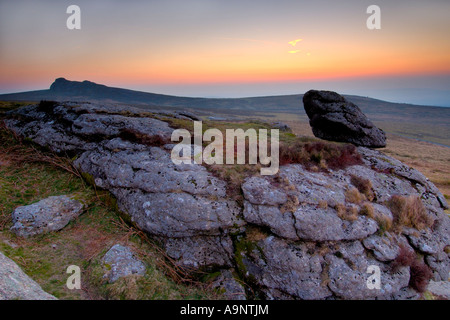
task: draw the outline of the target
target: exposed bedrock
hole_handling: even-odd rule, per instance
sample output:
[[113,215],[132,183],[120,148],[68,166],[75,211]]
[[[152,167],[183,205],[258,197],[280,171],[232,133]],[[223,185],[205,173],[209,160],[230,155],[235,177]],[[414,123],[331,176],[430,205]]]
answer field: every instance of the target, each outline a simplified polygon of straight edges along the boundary
[[[415,265],[399,264],[399,255],[406,250],[414,253],[417,263],[429,268],[435,281],[447,280],[450,268],[450,221],[443,209],[448,207],[445,199],[436,187],[419,172],[380,152],[362,147],[357,148],[363,159],[363,164],[325,172],[311,172],[299,164],[281,166],[276,182],[273,176],[253,176],[242,182],[243,202],[237,202],[227,197],[227,184],[200,165],[176,165],[170,160],[170,147],[126,140],[121,134],[125,129],[146,136],[160,136],[162,140],[169,139],[173,129],[164,121],[142,114],[143,110],[91,104],[59,103],[47,109],[36,105],[22,108],[10,113],[5,125],[16,133],[61,154],[67,153],[75,157],[74,164],[90,183],[107,190],[117,199],[117,206],[135,226],[158,239],[166,253],[182,267],[220,270],[234,269],[259,297],[270,299],[413,299],[418,297],[413,279]],[[413,223],[402,225],[396,224],[398,213],[391,205],[393,196],[420,206],[426,224],[421,227]],[[381,289],[370,289],[367,284],[369,266],[378,267],[381,273]]]

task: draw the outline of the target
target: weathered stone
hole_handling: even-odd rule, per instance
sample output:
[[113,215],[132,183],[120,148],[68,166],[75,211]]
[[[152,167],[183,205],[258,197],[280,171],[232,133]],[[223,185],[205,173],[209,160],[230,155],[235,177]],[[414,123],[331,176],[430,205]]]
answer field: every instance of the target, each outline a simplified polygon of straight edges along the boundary
[[443,248],[446,244],[439,241],[438,237],[433,234],[430,229],[426,229],[419,232],[415,231],[407,235],[408,239],[409,239],[412,246],[420,251],[424,253],[431,254],[435,254],[439,251],[443,251]]
[[287,239],[298,240],[299,238],[296,232],[295,225],[295,221],[292,213],[286,212],[282,213],[279,208],[274,206],[256,205],[252,205],[250,202],[246,201],[244,203],[244,217],[247,222],[255,224],[261,226],[265,226],[270,228],[273,233],[277,235]]
[[431,269],[433,273],[433,279],[436,281],[448,281],[450,277],[450,255],[444,252],[440,252],[434,255],[428,255],[425,260],[427,264]]
[[13,226],[11,228],[12,231],[19,236],[26,237],[59,230],[63,228],[71,221],[79,216],[83,212],[84,208],[83,203],[63,194],[62,196],[52,196],[33,204],[16,208],[12,215]]
[[[291,165],[280,168],[280,176],[284,178],[289,190],[285,191],[282,187],[276,187],[270,183],[269,178],[253,177],[246,180],[242,187],[244,196],[248,201],[244,201],[244,216],[247,222],[269,227],[273,233],[285,238],[295,240],[302,239],[319,241],[360,239],[376,232],[378,228],[375,221],[362,216],[355,221],[344,221],[338,217],[335,209],[328,207],[328,203],[345,203],[345,190],[349,184],[349,176],[344,177],[338,176],[330,176],[323,173],[313,173],[306,171],[301,165]],[[287,203],[288,197],[286,193],[293,199],[297,199],[297,204],[293,203],[291,208],[286,208],[282,212],[279,208]],[[325,202],[325,207],[318,206],[320,202]]]
[[434,295],[442,299],[450,300],[450,282],[448,281],[440,281],[436,282],[431,280],[427,288],[427,290]]
[[15,262],[10,259],[0,252],[0,300],[56,300],[55,297],[47,293],[33,280],[26,275]]
[[139,190],[111,189],[111,191],[118,200],[119,208],[124,212],[128,213],[133,221],[137,226],[153,235],[168,237],[188,237],[202,235],[219,235],[225,230],[235,228],[245,224],[239,216],[240,212],[239,208],[234,201],[226,200],[212,200],[208,198],[193,195],[186,193],[146,193]]
[[297,164],[295,164],[280,167],[280,176],[286,179],[288,183],[294,187],[290,194],[295,195],[297,198],[299,203],[303,205],[310,205],[316,207],[321,201],[327,204],[336,203],[345,203],[345,189],[349,184],[349,176],[342,176],[332,175],[321,172],[311,172],[307,170],[302,166]]
[[72,130],[75,134],[83,136],[92,136],[96,135],[105,136],[116,136],[120,134],[122,129],[126,129],[145,135],[151,136],[158,135],[169,139],[173,129],[169,128],[167,123],[156,119],[148,118],[127,117],[118,115],[83,114],[73,121]]
[[255,204],[266,205],[273,205],[282,204],[286,202],[287,198],[286,194],[282,191],[271,185],[269,181],[266,179],[258,177],[252,177],[248,178],[242,186],[242,190],[246,199],[251,203]]
[[222,292],[225,298],[229,300],[245,300],[247,299],[244,288],[240,282],[234,277],[231,270],[221,270],[219,276],[213,281],[212,287],[217,289]]
[[80,170],[93,176],[97,185],[105,189],[118,188],[138,189],[147,192],[158,193],[177,192],[181,191],[197,195],[204,195],[220,197],[225,197],[226,193],[225,183],[214,177],[203,166],[197,165],[174,165],[170,158],[170,154],[158,147],[152,147],[142,148],[142,145],[134,144],[116,138],[105,143],[104,147],[97,150],[83,153],[74,163]]
[[301,239],[317,241],[328,241],[351,240],[364,238],[374,233],[378,230],[378,226],[375,221],[364,216],[360,216],[354,221],[348,221],[340,219],[332,209],[322,210],[310,209],[308,210],[299,210],[294,213],[296,224],[297,233]]
[[129,247],[126,247],[119,244],[116,244],[108,251],[102,259],[102,265],[105,272],[103,277],[108,280],[109,283],[115,283],[119,278],[128,276],[129,275],[145,275],[146,269],[145,265],[141,261],[136,258],[132,252]]
[[32,140],[36,143],[42,146],[48,147],[53,151],[58,153],[65,152],[69,152],[83,150],[88,150],[94,148],[95,144],[86,142],[79,138],[69,133],[65,132],[61,125],[52,123],[45,123],[43,124],[37,121],[33,121],[28,123],[22,123],[21,121],[13,119],[5,119],[5,124],[19,136],[24,136]]
[[[363,161],[367,167],[373,169],[374,171],[383,173],[387,176],[391,176],[394,174],[405,179],[411,183],[415,183],[424,187],[425,193],[433,195],[439,202],[442,208],[448,209],[449,207],[445,198],[435,185],[428,180],[422,173],[417,170],[406,165],[400,161],[384,154],[376,150],[360,147],[357,152],[362,155]],[[427,196],[422,193],[421,196]]]
[[363,240],[363,243],[366,248],[372,250],[377,260],[385,262],[394,260],[397,256],[400,248],[393,236],[389,234],[382,237],[378,235],[373,235]]
[[347,178],[351,175],[359,177],[363,177],[371,182],[375,198],[375,202],[379,204],[384,204],[394,195],[406,195],[417,194],[417,190],[412,186],[410,180],[402,179],[388,173],[378,172],[373,170],[369,167],[357,165],[359,166],[353,166],[348,168],[344,171],[336,173],[336,175],[345,175]]
[[153,112],[159,114],[178,119],[190,120],[197,121],[201,121],[201,118],[193,113],[188,111],[183,110],[171,111],[163,111],[159,110]]
[[361,270],[361,266],[356,266],[356,270],[350,267],[344,260],[333,255],[327,255],[326,260],[329,265],[329,287],[331,291],[339,297],[345,299],[367,299],[382,298],[397,293],[403,288],[408,286],[410,276],[408,267],[403,267],[395,273],[391,274],[387,270],[383,270],[383,266],[375,260],[370,260],[366,258],[360,258],[364,263],[364,267],[370,265],[380,266],[381,272],[381,289],[369,289],[367,285],[367,280],[370,275],[365,269]]
[[403,288],[399,291],[396,293],[391,295],[392,299],[395,300],[419,300],[421,297],[421,295],[413,289],[409,287],[405,288]]
[[251,256],[247,256],[243,261],[248,273],[260,284],[264,293],[269,297],[279,297],[279,290],[288,295],[298,299],[323,299],[331,296],[332,292],[325,286],[321,285],[322,280],[321,275],[323,271],[322,267],[323,259],[319,254],[309,254],[306,245],[302,245],[290,244],[276,237],[271,236],[256,243],[256,249],[251,252]]
[[335,92],[325,91],[310,90],[303,96],[303,102],[305,110],[310,120],[310,125],[315,136],[325,140],[348,142],[356,145],[377,148],[386,146],[386,140],[385,133],[374,125],[362,112],[356,105],[348,101],[343,97]]
[[175,260],[176,264],[189,270],[200,268],[223,267],[232,267],[233,253],[233,244],[231,240],[228,236],[212,236],[210,237],[197,237],[175,238],[167,238],[161,239],[164,249],[168,256]]

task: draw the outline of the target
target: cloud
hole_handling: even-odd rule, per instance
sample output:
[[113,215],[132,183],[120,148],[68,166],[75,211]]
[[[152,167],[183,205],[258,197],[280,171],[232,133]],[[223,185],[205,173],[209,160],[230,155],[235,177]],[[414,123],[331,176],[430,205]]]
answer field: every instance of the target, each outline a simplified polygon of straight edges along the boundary
[[297,43],[301,41],[303,41],[303,39],[298,39],[294,40],[287,43],[293,46],[296,46]]
[[293,54],[300,52],[302,50],[291,50],[293,51],[288,51],[288,53]]

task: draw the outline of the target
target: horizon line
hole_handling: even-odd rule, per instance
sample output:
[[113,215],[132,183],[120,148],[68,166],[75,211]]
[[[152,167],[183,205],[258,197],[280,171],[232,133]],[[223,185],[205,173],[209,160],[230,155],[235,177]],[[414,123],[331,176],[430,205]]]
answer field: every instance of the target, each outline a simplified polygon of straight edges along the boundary
[[[124,87],[112,86],[106,84],[100,83],[85,79],[80,81],[76,80],[69,80],[64,77],[56,77],[52,84],[59,79],[63,79],[69,82],[75,82],[79,83],[88,82],[98,85],[116,89],[127,90],[142,93],[160,95],[183,98],[200,99],[217,99],[232,100],[256,98],[279,97],[303,95],[307,92],[299,93],[272,94],[252,95],[246,95],[235,97],[213,96],[206,96],[179,94],[175,94],[163,93],[151,91],[145,91],[141,89],[137,89]],[[377,100],[389,103],[402,104],[417,106],[429,107],[446,108],[450,108],[450,104],[446,105],[441,105],[423,104],[408,102],[402,102],[366,95],[350,93],[343,93],[340,90],[339,94],[346,96],[351,96],[363,98],[368,98],[373,100]],[[3,95],[9,95],[29,93],[43,91],[51,91],[50,87],[46,88],[23,91],[0,93],[0,100]],[[321,89],[309,89],[312,90],[336,91],[323,88]]]

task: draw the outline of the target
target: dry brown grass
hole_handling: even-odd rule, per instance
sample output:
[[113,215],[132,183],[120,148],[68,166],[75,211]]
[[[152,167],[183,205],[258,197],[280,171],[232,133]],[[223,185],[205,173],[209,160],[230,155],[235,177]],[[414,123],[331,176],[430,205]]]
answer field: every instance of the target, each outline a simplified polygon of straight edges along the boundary
[[361,206],[359,214],[367,216],[368,218],[375,219],[375,214],[374,209],[371,203],[367,202],[366,202],[361,205]]
[[346,219],[344,220],[353,221],[354,221],[358,219],[358,208],[356,206],[350,205],[351,206],[347,206],[346,211]]
[[375,215],[375,220],[377,223],[379,227],[379,233],[384,234],[384,233],[393,229],[393,220],[389,217],[385,215],[377,215],[376,217]]
[[357,188],[359,192],[365,196],[367,200],[372,201],[374,200],[375,196],[372,183],[370,180],[359,176],[353,175],[351,175],[351,183]]
[[321,209],[327,209],[328,207],[328,202],[324,200],[319,200],[318,207]]
[[345,191],[345,195],[346,201],[351,203],[358,204],[365,200],[366,200],[364,195],[361,194],[357,188],[353,187],[350,188]]
[[293,213],[297,210],[300,203],[299,202],[298,198],[294,195],[288,195],[288,199],[280,208],[280,212],[282,213],[289,212]]
[[418,196],[407,196],[393,195],[388,202],[389,209],[390,208],[394,218],[393,224],[396,231],[400,231],[402,227],[411,227],[416,229],[421,230],[432,225],[433,221],[429,216],[426,211],[421,200]]
[[257,242],[261,240],[265,240],[269,235],[260,228],[256,226],[249,226],[246,230],[246,238],[248,241]]
[[334,208],[339,218],[343,220],[350,221],[354,221],[358,219],[358,210],[357,206],[353,205],[344,206],[346,205],[339,203],[334,206]]
[[3,164],[7,164],[11,162],[23,164],[24,163],[45,163],[54,167],[68,172],[81,179],[81,174],[72,164],[69,158],[59,156],[51,152],[46,152],[39,149],[34,145],[30,144],[25,144],[23,139],[15,134],[14,131],[9,130],[1,120],[0,123],[0,143],[2,146],[2,154],[1,161]]

